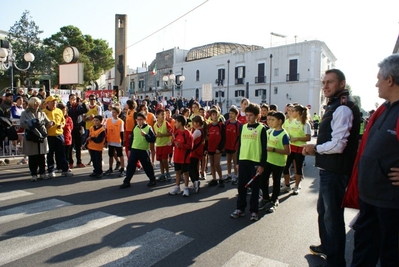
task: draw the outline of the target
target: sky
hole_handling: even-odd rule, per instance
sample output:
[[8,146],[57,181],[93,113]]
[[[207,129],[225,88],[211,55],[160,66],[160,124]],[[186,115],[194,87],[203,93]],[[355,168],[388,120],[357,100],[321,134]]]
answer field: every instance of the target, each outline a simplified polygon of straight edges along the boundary
[[[126,14],[128,18],[128,56],[127,65],[131,68],[141,67],[144,61],[149,65],[155,58],[156,53],[176,47],[189,50],[194,47],[217,42],[228,42],[267,47],[293,43],[295,39],[299,42],[306,40],[319,40],[325,42],[337,59],[336,66],[344,72],[354,94],[361,96],[362,106],[366,111],[375,108],[375,103],[382,103],[375,86],[379,61],[392,54],[399,32],[399,18],[396,13],[399,8],[399,0],[359,1],[338,0],[332,1],[308,0],[286,0],[276,1],[254,0],[239,1],[223,0],[116,0],[108,1],[86,0],[71,0],[67,1],[53,0],[18,0],[7,6],[0,16],[0,29],[7,31],[20,19],[24,11],[28,10],[32,19],[43,33],[39,36],[44,39],[58,32],[61,27],[71,25],[78,27],[83,33],[90,35],[94,38],[106,40],[112,48],[115,46],[114,33],[115,14]],[[271,37],[271,31],[285,36],[287,38]]]

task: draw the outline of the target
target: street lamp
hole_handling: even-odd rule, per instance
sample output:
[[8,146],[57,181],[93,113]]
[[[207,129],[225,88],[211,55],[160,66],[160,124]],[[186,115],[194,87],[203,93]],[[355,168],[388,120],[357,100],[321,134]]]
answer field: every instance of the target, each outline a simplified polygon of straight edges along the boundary
[[185,81],[185,77],[182,75],[179,76],[179,84],[176,83],[176,78],[175,73],[174,75],[171,69],[169,73],[170,74],[163,76],[163,81],[168,83],[168,87],[170,84],[172,88],[172,97],[174,97],[175,86],[178,85],[183,85],[181,84]]
[[13,53],[12,49],[9,45],[8,42],[3,41],[1,42],[0,55],[0,68],[3,70],[7,70],[11,68],[11,89],[12,91],[14,87],[13,82],[14,84],[13,75],[13,67],[14,67],[20,71],[27,71],[30,67],[35,58],[33,54],[29,52],[24,55],[24,59],[27,63],[28,61],[28,66],[25,68],[20,68],[15,64],[16,58],[15,60],[16,55]]

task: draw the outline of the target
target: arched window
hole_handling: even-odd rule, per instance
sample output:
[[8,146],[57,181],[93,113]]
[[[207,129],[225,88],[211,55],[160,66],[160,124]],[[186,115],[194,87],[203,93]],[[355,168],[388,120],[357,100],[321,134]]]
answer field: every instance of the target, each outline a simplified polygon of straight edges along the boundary
[[199,90],[197,87],[195,91],[196,99],[199,99]]

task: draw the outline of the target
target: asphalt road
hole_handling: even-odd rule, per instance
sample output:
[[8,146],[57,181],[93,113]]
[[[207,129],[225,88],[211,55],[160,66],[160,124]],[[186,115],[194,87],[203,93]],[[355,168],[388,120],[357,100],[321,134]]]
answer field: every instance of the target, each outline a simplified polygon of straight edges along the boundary
[[[143,172],[139,172],[132,178],[132,188],[118,189],[123,179],[114,174],[99,180],[93,179],[88,176],[92,171],[91,167],[73,169],[75,176],[67,178],[62,177],[34,182],[29,181],[30,176],[26,165],[17,165],[13,162],[5,166],[0,166],[0,266],[177,266],[290,266],[314,266],[323,263],[323,259],[309,254],[309,245],[319,243],[317,221],[316,205],[318,189],[318,171],[313,165],[314,158],[306,157],[305,176],[300,194],[296,196],[287,193],[280,196],[280,204],[276,212],[271,214],[261,211],[260,220],[254,223],[249,220],[249,214],[239,219],[231,219],[229,215],[235,208],[237,189],[229,183],[223,188],[207,186],[206,181],[202,182],[200,192],[187,198],[167,195],[173,185],[173,181],[160,183],[150,189],[146,185],[148,180]],[[347,259],[349,264],[353,245],[353,232],[347,228]],[[347,210],[345,216],[348,225],[357,212],[353,210]],[[107,169],[108,158],[104,152],[105,165],[103,170]],[[83,154],[83,162],[88,162],[88,154]],[[225,158],[221,159],[224,168]]]

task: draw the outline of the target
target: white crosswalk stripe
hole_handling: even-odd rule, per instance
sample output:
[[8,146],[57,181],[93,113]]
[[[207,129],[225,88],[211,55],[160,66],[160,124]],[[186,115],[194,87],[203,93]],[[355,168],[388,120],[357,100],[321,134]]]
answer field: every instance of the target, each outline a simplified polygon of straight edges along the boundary
[[120,221],[125,219],[124,218],[112,215],[102,212],[96,212],[57,224],[31,232],[21,236],[5,240],[0,242],[2,248],[0,251],[0,266],[48,248],[80,236],[105,227]]
[[241,251],[239,251],[227,262],[221,267],[234,267],[238,266],[243,267],[288,267],[289,265],[284,263],[273,260],[252,254]]
[[0,224],[16,220],[21,219],[42,213],[48,211],[72,205],[70,203],[55,199],[46,200],[20,206],[1,211],[0,212]]
[[176,251],[193,240],[194,239],[183,235],[179,235],[163,229],[158,228],[139,237],[132,240],[97,257],[83,263],[78,267],[99,266],[117,266],[144,267],[153,265],[167,256]]
[[27,191],[21,190],[16,190],[14,191],[7,192],[1,193],[0,194],[0,201],[3,201],[13,199],[30,195],[34,194]]

